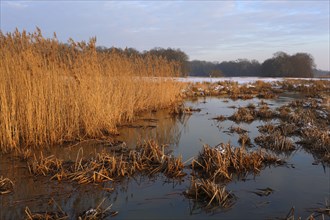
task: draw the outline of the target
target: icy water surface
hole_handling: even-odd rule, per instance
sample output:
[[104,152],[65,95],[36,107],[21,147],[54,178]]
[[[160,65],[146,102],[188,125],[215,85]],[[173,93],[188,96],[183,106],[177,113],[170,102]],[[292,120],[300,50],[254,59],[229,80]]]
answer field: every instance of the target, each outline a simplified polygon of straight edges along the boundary
[[[11,155],[0,155],[0,175],[8,177],[15,182],[14,193],[0,196],[0,219],[22,219],[26,217],[24,211],[27,206],[34,212],[56,210],[56,204],[48,202],[53,198],[64,211],[73,219],[77,219],[78,215],[91,208],[96,206],[106,197],[103,208],[112,204],[111,210],[118,211],[118,215],[107,219],[273,219],[277,217],[285,217],[293,205],[297,216],[307,218],[311,213],[305,209],[321,206],[330,196],[330,168],[315,163],[314,157],[298,147],[296,151],[286,155],[278,155],[287,161],[286,165],[277,167],[271,166],[266,168],[257,176],[250,175],[244,180],[233,180],[226,187],[235,194],[237,200],[233,207],[227,210],[218,209],[210,211],[201,209],[199,204],[187,198],[182,194],[190,187],[190,176],[185,177],[181,182],[168,179],[161,174],[153,177],[139,176],[117,183],[107,183],[96,185],[80,185],[64,182],[50,181],[48,177],[40,177],[36,178],[30,175],[24,163]],[[259,134],[257,126],[267,122],[257,120],[250,123],[238,123],[228,120],[221,122],[211,119],[219,115],[231,116],[237,107],[244,107],[251,103],[257,106],[261,99],[241,100],[234,100],[210,97],[187,101],[185,105],[202,110],[193,114],[179,117],[173,117],[166,111],[141,115],[133,126],[124,126],[119,130],[122,135],[118,138],[131,148],[135,146],[136,141],[151,138],[163,144],[167,144],[173,155],[182,157],[187,163],[201,151],[203,144],[214,146],[220,143],[230,143],[234,146],[239,146],[237,134],[228,132],[231,126],[239,126],[249,131],[249,136],[252,140]],[[49,150],[49,154],[54,154],[60,158],[76,160],[77,150],[82,146],[68,148],[59,147]],[[271,108],[275,108],[300,97],[295,94],[285,94],[275,100],[265,100]],[[83,154],[87,155],[107,147],[97,143],[83,145]],[[267,196],[259,196],[254,193],[257,189],[270,187],[274,192]],[[114,191],[104,190],[114,188]],[[253,145],[252,149],[258,147]],[[186,170],[189,174],[190,170]]]

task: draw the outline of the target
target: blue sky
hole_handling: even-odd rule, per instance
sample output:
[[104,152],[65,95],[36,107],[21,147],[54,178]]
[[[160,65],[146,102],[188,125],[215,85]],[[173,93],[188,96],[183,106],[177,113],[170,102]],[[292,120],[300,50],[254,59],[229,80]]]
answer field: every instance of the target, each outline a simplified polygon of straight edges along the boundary
[[329,25],[329,0],[317,1],[278,0],[274,1],[144,1],[11,1],[1,0],[1,32],[13,32],[16,27],[20,30],[24,29],[32,33],[37,25],[46,37],[51,37],[55,31],[61,41],[66,42],[71,37],[76,41],[87,40],[95,35],[99,46],[133,47],[141,51],[157,47],[164,47],[179,48],[187,53],[191,60],[223,61],[234,60],[239,58],[256,59],[261,62],[268,58],[272,57],[275,52],[282,51],[292,54],[299,52],[309,53],[314,57],[317,68],[329,70],[329,40],[330,36]]

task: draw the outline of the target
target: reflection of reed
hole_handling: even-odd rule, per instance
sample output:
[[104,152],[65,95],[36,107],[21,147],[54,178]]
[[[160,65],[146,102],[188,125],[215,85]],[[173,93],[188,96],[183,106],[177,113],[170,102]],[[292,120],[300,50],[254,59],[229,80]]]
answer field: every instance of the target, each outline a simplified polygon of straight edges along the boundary
[[165,144],[177,147],[179,143],[181,137],[182,129],[186,128],[190,115],[186,114],[181,115],[171,116],[167,110],[163,110],[156,113],[148,113],[140,115],[138,120],[137,120],[131,125],[123,126],[120,130],[120,139],[124,141],[128,147],[132,148],[136,146],[136,143],[142,140],[152,139],[156,141],[160,144]]

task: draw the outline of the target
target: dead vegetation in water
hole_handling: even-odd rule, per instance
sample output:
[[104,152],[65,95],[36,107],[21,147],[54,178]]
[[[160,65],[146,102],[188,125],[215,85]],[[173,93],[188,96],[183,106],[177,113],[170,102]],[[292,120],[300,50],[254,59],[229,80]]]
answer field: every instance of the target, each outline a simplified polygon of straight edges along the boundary
[[109,206],[105,208],[102,208],[103,202],[104,204],[105,199],[103,199],[99,204],[97,207],[93,208],[90,209],[81,214],[78,218],[78,220],[95,220],[104,219],[110,216],[112,217],[117,215],[119,213],[116,211],[110,211],[112,204]]
[[[321,162],[330,163],[330,132],[329,127],[330,123],[328,102],[328,98],[309,98],[302,100],[295,100],[288,104],[277,109],[279,113],[278,116],[281,121],[279,125],[273,126],[273,128],[269,127],[268,132],[272,136],[274,132],[278,136],[280,134],[284,136],[297,135],[300,140],[296,143],[303,146],[305,150],[317,156]],[[259,140],[263,142],[266,141],[264,136]],[[262,131],[267,129],[265,127],[259,129]],[[268,144],[265,142],[264,146]],[[283,141],[283,138],[279,138]]]
[[273,118],[277,115],[276,114],[273,110],[271,110],[267,104],[268,103],[261,103],[258,108],[253,104],[250,103],[247,107],[239,107],[237,111],[232,115],[229,117],[227,118],[229,119],[236,122],[245,122],[249,123],[257,119],[264,120],[272,119]]
[[[295,220],[297,218],[298,220],[302,220],[302,217],[297,217],[295,214],[295,207],[293,206],[289,211],[287,215],[284,217],[278,217],[274,219],[283,220]],[[307,220],[315,220],[314,215],[312,214],[305,219]]]
[[220,116],[217,116],[211,119],[218,121],[221,121],[219,122],[224,121],[228,118],[227,117],[223,115],[218,115]]
[[243,134],[249,132],[247,130],[239,126],[232,126],[230,127],[228,132],[232,133]]
[[251,141],[251,140],[247,133],[242,133],[244,134],[240,134],[238,140],[239,143],[241,143],[242,147],[248,145],[246,146],[250,146],[252,144]]
[[220,207],[224,209],[228,209],[232,207],[234,204],[236,200],[236,198],[234,194],[226,190],[226,187],[215,183],[214,181],[206,179],[206,180],[202,179],[198,179],[192,178],[190,187],[184,194],[188,197],[196,201],[201,202],[206,209],[212,208],[215,207]]
[[59,181],[64,180],[74,181],[80,184],[97,183],[118,180],[124,177],[130,177],[137,173],[142,173],[148,175],[153,175],[158,173],[162,173],[169,178],[181,178],[187,174],[183,170],[184,166],[181,157],[176,158],[166,153],[165,146],[161,146],[153,141],[147,141],[136,146],[136,150],[132,150],[119,153],[112,153],[103,151],[88,159],[84,157],[82,151],[79,151],[75,162],[71,161],[62,161],[53,156],[44,157],[42,153],[39,159],[35,156],[28,161],[29,170],[32,174],[39,175],[52,175],[51,179],[55,179]]
[[238,148],[234,148],[228,144],[221,144],[214,148],[204,144],[202,152],[200,152],[198,158],[192,161],[192,169],[196,176],[201,177],[205,179],[218,180],[230,181],[233,177],[234,174],[239,177],[241,176],[245,177],[249,173],[258,174],[262,168],[266,165],[275,164],[283,164],[283,161],[269,154],[265,153],[260,150],[258,151],[248,152],[242,147]]
[[278,124],[267,123],[258,127],[259,132],[265,134],[265,133],[268,134],[279,133],[284,136],[291,136],[297,134],[298,134],[298,128],[294,124],[283,122],[282,122]]
[[0,195],[8,194],[9,193],[13,192],[14,186],[14,185],[13,181],[8,178],[6,178],[2,176],[0,178]]
[[189,115],[194,113],[195,112],[199,112],[202,110],[199,108],[186,107],[183,105],[179,105],[177,106],[173,106],[175,107],[171,108],[170,114],[173,115],[180,115],[178,116],[185,115]]
[[251,121],[255,120],[255,113],[252,109],[248,108],[240,107],[232,116],[228,117],[229,119],[234,121],[237,122],[253,122]]
[[54,204],[56,207],[56,211],[38,212],[32,212],[27,206],[25,209],[26,219],[29,220],[64,220],[69,219],[69,217],[62,209],[54,199],[52,198],[49,202],[49,204]]
[[264,148],[270,149],[276,152],[284,152],[296,150],[293,142],[290,138],[283,135],[280,132],[276,131],[268,135],[265,135],[263,134],[255,138],[255,141],[258,145],[263,147]]
[[278,82],[278,85],[284,90],[289,91],[300,92],[313,97],[317,97],[320,93],[329,94],[330,90],[330,81],[328,80],[295,80],[291,79],[289,80],[285,80],[281,82]]
[[307,211],[314,213],[311,215],[315,215],[315,217],[320,217],[321,215],[322,219],[326,219],[323,217],[327,216],[330,217],[330,207],[329,200],[327,200],[326,199],[325,204],[320,204],[322,203],[318,204],[323,207],[313,208],[308,208]]
[[27,206],[25,210],[26,218],[28,220],[65,220],[70,218],[64,213],[60,212],[31,212],[31,211]]

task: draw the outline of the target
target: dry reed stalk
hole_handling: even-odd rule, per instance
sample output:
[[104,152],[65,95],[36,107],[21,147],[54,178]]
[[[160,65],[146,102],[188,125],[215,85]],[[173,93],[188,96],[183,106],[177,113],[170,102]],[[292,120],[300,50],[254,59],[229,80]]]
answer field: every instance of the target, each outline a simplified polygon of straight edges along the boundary
[[58,144],[71,140],[82,140],[88,138],[101,138],[109,134],[117,132],[117,124],[132,120],[137,112],[142,111],[163,108],[175,105],[180,99],[181,83],[171,80],[166,76],[177,76],[180,71],[179,64],[175,61],[169,61],[163,58],[149,55],[143,56],[127,56],[115,50],[104,53],[97,52],[94,38],[87,43],[70,41],[68,46],[61,43],[55,38],[47,39],[42,36],[41,32],[38,28],[35,33],[28,33],[24,31],[4,34],[0,32],[0,89],[0,141],[1,151],[6,151],[22,147],[31,147]]
[[12,192],[14,188],[14,184],[13,181],[8,178],[6,178],[2,176],[0,178],[0,195],[2,195],[7,194]]
[[195,200],[203,203],[205,207],[205,208],[220,207],[224,209],[228,209],[233,206],[236,200],[236,199],[235,195],[230,192],[227,191],[225,186],[221,186],[210,180],[198,179],[192,178],[190,187],[185,193],[186,196]]
[[60,160],[53,155],[46,157],[45,158],[43,154],[41,151],[39,159],[38,159],[34,153],[34,158],[28,161],[28,166],[30,173],[32,173],[36,175],[41,175],[46,176],[50,174],[55,174],[59,172],[59,171],[63,169],[62,164],[62,160]]

